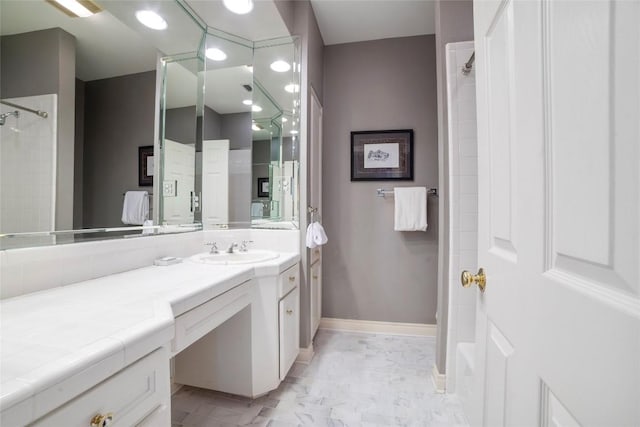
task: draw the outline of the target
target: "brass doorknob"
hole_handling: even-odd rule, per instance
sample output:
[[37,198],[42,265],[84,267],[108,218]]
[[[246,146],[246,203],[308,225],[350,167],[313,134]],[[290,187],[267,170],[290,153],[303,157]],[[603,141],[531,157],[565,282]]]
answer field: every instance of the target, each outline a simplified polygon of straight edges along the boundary
[[461,275],[461,282],[463,287],[468,288],[473,284],[477,284],[481,292],[484,292],[486,285],[486,277],[483,268],[479,268],[477,275],[474,275],[468,271],[464,270]]
[[109,413],[105,414],[98,414],[93,417],[90,422],[91,422],[91,427],[106,427],[110,425],[113,419],[113,413]]

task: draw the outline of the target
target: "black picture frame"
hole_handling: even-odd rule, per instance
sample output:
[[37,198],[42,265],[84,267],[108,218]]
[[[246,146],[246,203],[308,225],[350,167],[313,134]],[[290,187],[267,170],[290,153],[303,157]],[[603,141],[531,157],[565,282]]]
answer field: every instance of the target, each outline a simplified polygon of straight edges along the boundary
[[351,181],[376,181],[399,180],[413,180],[413,143],[414,133],[412,129],[395,130],[351,131]]
[[138,147],[139,167],[139,186],[143,187],[146,186],[153,186],[154,162],[154,146],[153,145],[149,146],[142,146]]
[[263,197],[268,198],[269,196],[269,178],[257,178],[257,196],[259,197]]

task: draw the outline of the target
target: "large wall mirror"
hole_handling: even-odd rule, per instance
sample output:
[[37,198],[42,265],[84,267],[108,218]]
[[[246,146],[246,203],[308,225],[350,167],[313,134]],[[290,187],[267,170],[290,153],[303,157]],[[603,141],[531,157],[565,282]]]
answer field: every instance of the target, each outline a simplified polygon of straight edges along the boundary
[[[123,223],[123,203],[127,191],[147,191],[152,233],[191,229],[229,227],[296,227],[298,218],[298,153],[299,53],[295,38],[283,37],[285,26],[271,1],[255,3],[259,10],[253,24],[238,25],[237,17],[228,17],[220,1],[100,1],[102,11],[88,18],[71,18],[44,1],[1,0],[0,7],[1,54],[0,91],[0,249],[51,244],[143,234],[141,225]],[[169,24],[164,32],[146,28],[136,19],[136,10],[153,8]],[[276,60],[289,65],[285,71],[270,67]]]

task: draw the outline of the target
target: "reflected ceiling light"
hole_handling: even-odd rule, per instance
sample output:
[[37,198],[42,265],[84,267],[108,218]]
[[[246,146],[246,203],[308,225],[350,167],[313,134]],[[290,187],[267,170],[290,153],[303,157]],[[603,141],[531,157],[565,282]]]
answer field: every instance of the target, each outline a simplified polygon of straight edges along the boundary
[[252,123],[252,130],[257,131],[263,130],[264,128],[264,127],[258,124],[254,123]]
[[290,131],[290,134],[294,135],[298,134],[298,131],[294,129]]
[[299,85],[298,85],[294,83],[291,83],[287,85],[284,88],[286,92],[291,93],[295,93],[299,92]]
[[281,119],[282,123],[283,123],[287,122],[287,118],[286,117],[282,117],[282,121]]
[[232,12],[238,14],[246,14],[250,12],[253,8],[253,0],[223,0],[223,3],[226,8]]
[[217,48],[207,48],[205,52],[206,57],[212,60],[217,61],[224,61],[227,57],[226,53],[225,53],[221,50]]
[[250,99],[246,99],[242,101],[243,104],[249,106],[253,104],[252,100]]
[[149,10],[140,10],[136,12],[136,17],[138,21],[149,28],[156,30],[163,30],[167,28],[167,23],[160,15],[153,11]]
[[257,105],[252,105],[252,111],[254,112],[258,112],[262,111],[262,107],[261,107]]
[[88,17],[103,10],[100,7],[91,1],[87,0],[47,0],[47,2],[66,14],[71,17]]
[[282,60],[278,60],[273,62],[270,66],[270,67],[273,71],[280,72],[285,72],[290,70],[292,66],[288,63]]

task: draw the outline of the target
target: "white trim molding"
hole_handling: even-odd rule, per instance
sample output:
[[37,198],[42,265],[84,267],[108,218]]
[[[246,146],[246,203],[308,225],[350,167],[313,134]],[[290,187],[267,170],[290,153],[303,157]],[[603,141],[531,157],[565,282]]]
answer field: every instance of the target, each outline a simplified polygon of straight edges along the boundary
[[437,325],[433,324],[408,323],[390,322],[374,321],[347,319],[325,318],[321,318],[320,322],[319,329],[336,330],[354,332],[360,332],[381,334],[400,335],[421,336],[436,337]]
[[314,354],[313,342],[311,342],[309,346],[305,348],[301,348],[299,349],[299,353],[296,359],[296,362],[307,364],[309,364],[313,358]]
[[440,374],[436,364],[434,364],[432,371],[432,379],[435,389],[437,393],[445,393],[446,389],[446,375],[444,374]]

